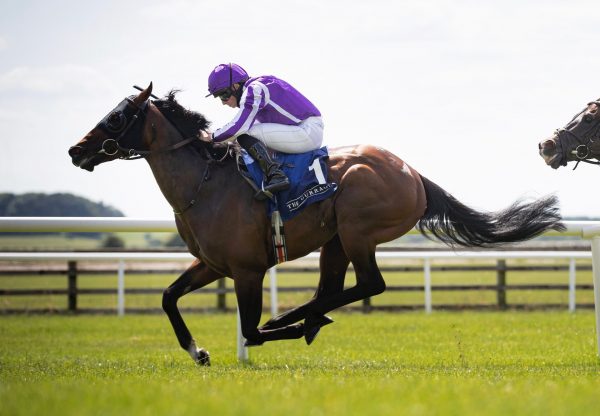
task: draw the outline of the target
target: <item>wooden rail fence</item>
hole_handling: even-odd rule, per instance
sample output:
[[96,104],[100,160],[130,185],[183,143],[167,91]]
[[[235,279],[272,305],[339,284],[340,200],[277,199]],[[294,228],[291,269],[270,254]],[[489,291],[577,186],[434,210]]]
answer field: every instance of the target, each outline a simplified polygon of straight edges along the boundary
[[[432,285],[431,290],[436,292],[447,291],[496,291],[496,302],[492,304],[446,304],[432,305],[433,309],[459,310],[464,309],[485,309],[490,310],[566,308],[568,304],[546,303],[525,304],[507,303],[507,291],[535,290],[558,291],[593,290],[593,284],[507,284],[507,276],[512,272],[531,272],[540,271],[555,272],[570,271],[570,265],[507,265],[505,260],[496,260],[496,265],[449,265],[431,266],[431,272],[496,272],[496,284],[472,284]],[[78,306],[78,295],[117,295],[117,288],[101,288],[87,289],[78,287],[79,276],[106,275],[114,276],[117,272],[117,268],[80,268],[77,261],[68,261],[66,268],[20,267],[9,269],[0,269],[0,277],[30,276],[34,275],[59,277],[66,276],[66,287],[47,289],[3,289],[0,282],[0,297],[54,295],[67,297],[67,310],[11,308],[0,308],[0,313],[105,313],[114,313],[116,309],[83,309]],[[223,312],[236,310],[227,306],[227,296],[234,293],[233,287],[227,285],[226,279],[219,279],[216,288],[201,288],[194,293],[212,295],[216,296],[215,306],[207,310]],[[359,310],[365,313],[377,310],[395,311],[423,309],[423,304],[409,305],[373,305],[370,299],[365,299],[360,306],[352,305],[345,310]],[[179,275],[184,269],[149,268],[126,270],[127,275],[156,274],[166,274]],[[161,295],[164,289],[160,288],[125,288],[125,295]],[[382,273],[391,272],[409,273],[420,272],[424,268],[417,266],[381,266]],[[426,288],[422,285],[396,285],[387,287],[386,292],[423,292]],[[318,267],[278,267],[278,273],[318,273]],[[316,286],[278,286],[277,292],[315,292]],[[127,308],[127,313],[161,313],[161,308]],[[593,303],[569,304],[569,309],[581,308],[590,309],[594,307]],[[577,271],[592,271],[591,265],[579,265]],[[207,311],[206,308],[188,308],[183,310],[189,312]],[[265,293],[271,289],[265,288]]]

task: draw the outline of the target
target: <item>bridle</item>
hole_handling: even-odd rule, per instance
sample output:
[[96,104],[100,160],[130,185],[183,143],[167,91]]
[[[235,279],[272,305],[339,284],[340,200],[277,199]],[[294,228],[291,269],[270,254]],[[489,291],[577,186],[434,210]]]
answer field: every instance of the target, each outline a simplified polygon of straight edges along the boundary
[[139,122],[145,118],[150,100],[146,100],[141,106],[137,105],[133,99],[135,96],[127,97],[120,103],[105,117],[96,125],[112,136],[104,140],[100,150],[96,153],[111,156],[119,154],[119,158],[125,160],[134,160],[146,157],[154,153],[159,153],[171,151],[178,149],[196,140],[198,138],[194,136],[185,139],[173,145],[164,148],[153,150],[141,150],[124,146],[120,143],[128,134],[136,130],[141,134],[141,129],[144,124]]
[[[119,158],[125,160],[134,160],[147,157],[152,154],[168,152],[181,148],[191,143],[199,140],[197,136],[188,137],[170,146],[154,150],[142,150],[126,147],[121,144],[121,140],[129,134],[141,133],[141,129],[144,124],[139,122],[146,117],[149,101],[148,99],[140,106],[136,104],[134,100],[135,96],[127,97],[118,105],[105,117],[96,126],[117,137],[110,137],[103,142],[101,148],[97,153],[112,156],[120,154]],[[209,151],[204,148],[205,153],[208,160],[200,182],[196,190],[193,198],[183,209],[179,210],[173,209],[174,214],[180,216],[195,205],[204,183],[210,179],[210,165],[213,163],[219,163],[226,159],[231,150],[229,142],[226,151],[220,160],[213,158]],[[178,127],[173,125],[183,139],[184,135]]]
[[[571,151],[571,154],[576,156],[578,160],[573,170],[577,168],[580,162],[596,165],[600,165],[600,161],[592,161],[587,159],[593,154],[591,149],[600,143],[600,122],[584,137],[581,137],[565,127],[569,125],[588,109],[591,104],[595,104],[600,110],[600,100],[596,100],[588,103],[586,108],[585,108],[574,116],[563,128],[557,129],[555,133],[560,143],[564,142],[560,135],[568,135],[574,138],[578,144],[575,149]],[[586,121],[593,122],[593,116],[590,114],[584,116],[584,118],[591,117]]]

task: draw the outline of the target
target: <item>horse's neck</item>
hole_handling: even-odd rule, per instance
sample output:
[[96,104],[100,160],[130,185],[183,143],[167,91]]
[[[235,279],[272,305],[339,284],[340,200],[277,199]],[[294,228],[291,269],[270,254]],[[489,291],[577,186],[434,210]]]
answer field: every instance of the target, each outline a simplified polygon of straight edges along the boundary
[[[175,150],[161,152],[160,150],[174,145],[184,140],[174,127],[163,117],[149,112],[148,122],[145,131],[145,142],[149,144],[150,151],[154,152],[149,155],[146,159],[163,194],[175,211],[179,211],[185,208],[195,196],[207,167],[207,161],[202,159],[189,144]],[[202,187],[209,187],[203,183]]]

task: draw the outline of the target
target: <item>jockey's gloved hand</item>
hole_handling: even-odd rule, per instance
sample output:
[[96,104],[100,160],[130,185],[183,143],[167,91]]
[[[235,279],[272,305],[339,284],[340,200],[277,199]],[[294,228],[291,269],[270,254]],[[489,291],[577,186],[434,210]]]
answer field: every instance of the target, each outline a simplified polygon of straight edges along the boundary
[[211,142],[213,141],[213,137],[212,133],[202,130],[201,129],[198,133],[198,138],[203,141],[207,142]]

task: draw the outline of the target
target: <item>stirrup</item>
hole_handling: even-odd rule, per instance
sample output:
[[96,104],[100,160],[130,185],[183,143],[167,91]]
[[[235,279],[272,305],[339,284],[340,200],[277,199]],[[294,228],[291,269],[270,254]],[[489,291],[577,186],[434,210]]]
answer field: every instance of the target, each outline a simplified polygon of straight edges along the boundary
[[264,201],[269,199],[273,200],[274,198],[274,194],[269,191],[262,189],[258,189],[256,193],[254,194],[254,198],[259,201]]
[[277,183],[272,184],[268,184],[268,185],[264,187],[264,191],[268,192],[273,193],[279,192],[284,190],[289,189],[290,185],[289,179],[285,176],[285,180]]
[[272,184],[267,184],[266,187],[263,183],[263,188],[258,190],[253,197],[258,200],[274,199],[274,194],[284,190],[289,189],[290,185],[289,179],[283,173],[284,180],[280,182]]

